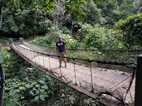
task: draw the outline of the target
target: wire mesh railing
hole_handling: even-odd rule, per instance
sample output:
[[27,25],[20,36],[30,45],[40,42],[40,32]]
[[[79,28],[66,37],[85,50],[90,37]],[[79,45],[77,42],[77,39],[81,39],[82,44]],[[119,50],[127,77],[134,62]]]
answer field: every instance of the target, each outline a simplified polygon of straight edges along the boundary
[[[134,100],[134,84],[133,84],[135,77],[135,68],[131,68],[130,70],[133,70],[133,73],[130,73],[120,72],[124,70],[118,70],[116,71],[110,68],[109,66],[112,65],[117,65],[125,67],[134,63],[130,63],[123,61],[115,61],[99,60],[83,59],[75,57],[76,58],[66,56],[62,57],[65,58],[68,60],[68,64],[67,68],[62,67],[58,67],[58,62],[57,58],[59,58],[59,56],[54,54],[51,54],[47,52],[45,52],[34,50],[24,45],[14,45],[14,43],[12,48],[21,55],[29,62],[33,63],[39,66],[45,68],[43,69],[48,69],[48,71],[58,78],[67,83],[70,83],[80,87],[86,90],[90,93],[97,95],[96,97],[99,97],[103,95],[104,94],[110,95],[116,99],[118,101],[124,105],[126,104],[126,101],[133,102],[135,102],[131,100]],[[108,65],[108,66],[109,68],[104,67],[106,68],[98,67],[97,63],[98,64]],[[127,68],[128,69],[131,67]],[[67,70],[72,70],[70,71]],[[129,98],[128,96],[129,93]]]
[[[71,58],[69,57],[74,58],[75,58],[79,60],[82,59],[91,60],[95,61],[93,60],[100,62],[100,61],[106,63],[106,62],[109,63],[114,63],[118,64],[121,63],[123,64],[128,63],[128,64],[132,63],[131,65],[132,67],[132,64],[136,66],[136,59],[138,55],[142,53],[142,50],[140,49],[106,49],[102,50],[94,49],[70,49],[66,48],[66,57]],[[53,54],[51,55],[55,54],[53,55],[59,55],[57,54],[56,53],[56,48],[52,48],[37,46],[37,44],[35,48],[35,45],[25,42],[24,43],[25,45],[29,47],[32,47],[32,49],[37,51],[39,48],[39,51],[44,51],[44,53]]]

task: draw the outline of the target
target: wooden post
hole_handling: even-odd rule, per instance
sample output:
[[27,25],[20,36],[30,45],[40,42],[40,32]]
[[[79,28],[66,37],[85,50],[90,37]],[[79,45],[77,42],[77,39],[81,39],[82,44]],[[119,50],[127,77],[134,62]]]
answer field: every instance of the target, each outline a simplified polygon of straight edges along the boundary
[[137,64],[136,77],[136,81],[135,94],[135,106],[142,106],[142,55],[138,56],[137,60]]
[[4,92],[3,93],[4,85],[4,75],[3,70],[1,64],[0,65],[0,106],[3,106],[3,94]]

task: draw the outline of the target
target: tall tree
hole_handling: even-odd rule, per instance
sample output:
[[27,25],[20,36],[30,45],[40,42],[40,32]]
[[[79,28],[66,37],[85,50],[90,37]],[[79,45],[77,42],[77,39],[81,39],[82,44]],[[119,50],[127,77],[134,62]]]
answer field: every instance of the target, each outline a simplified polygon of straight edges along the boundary
[[123,20],[120,20],[117,24],[117,28],[119,28],[124,34],[124,39],[126,43],[127,46],[129,47],[138,46],[142,46],[142,13],[138,13],[140,14],[137,14],[130,16]]
[[87,2],[87,0],[66,0],[65,3],[65,10],[66,12],[71,14],[73,19],[78,21],[83,20],[84,20],[85,16],[86,15],[84,11],[84,7]]
[[101,8],[101,13],[102,15],[105,19],[108,24],[112,24],[112,25],[121,18],[124,18],[131,14],[133,11],[133,0],[94,0],[95,3],[100,10]]
[[98,23],[99,23],[103,24],[105,20],[104,19],[102,16],[101,11],[101,9],[99,9],[93,0],[88,0],[86,6],[85,5],[86,18],[86,22],[93,24]]

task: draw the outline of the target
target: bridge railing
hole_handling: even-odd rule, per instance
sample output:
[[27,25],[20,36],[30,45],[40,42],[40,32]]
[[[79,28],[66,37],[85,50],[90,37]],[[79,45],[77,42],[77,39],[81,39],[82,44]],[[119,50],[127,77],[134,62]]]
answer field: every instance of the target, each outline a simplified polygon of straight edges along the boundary
[[[118,59],[117,58],[119,58],[121,57],[118,57],[115,59],[113,59],[109,58],[111,59],[106,58],[109,60],[107,61],[105,57],[104,59],[102,55],[104,54],[100,54],[101,58],[102,57],[101,59],[99,58],[97,56],[99,56],[99,54],[96,56],[97,58],[93,59],[95,58],[91,59],[92,58],[88,59],[90,58],[82,58],[84,57],[80,58],[75,56],[74,57],[69,55],[64,56],[63,58],[66,58],[70,60],[73,59],[81,61],[85,61],[88,62],[90,61],[98,63],[114,65],[125,65],[125,66],[127,65],[134,64],[133,60],[132,62],[129,62]],[[123,55],[123,54],[136,59],[137,55],[140,55],[138,54],[142,53],[142,49],[103,49],[99,51],[103,52],[105,54],[109,54],[105,56],[107,57],[108,55],[117,55],[119,54],[120,56],[120,54]],[[36,52],[40,54],[47,55],[49,55],[53,57],[59,57],[56,51],[56,48],[54,47],[48,47],[50,48],[46,47],[48,48],[44,47],[41,47],[43,49],[40,51],[37,50],[39,49],[33,48],[30,44],[30,48],[32,48],[31,51]],[[73,49],[67,48],[66,50],[66,54],[70,53],[69,52],[73,53],[77,53],[77,52],[81,53],[85,52],[88,53],[91,52],[94,53],[98,51],[95,49],[82,49],[84,48],[78,49]],[[111,57],[114,58],[116,57],[112,57],[114,56]],[[40,46],[38,47],[40,48]],[[89,54],[85,54],[87,55]],[[124,58],[122,57],[120,58]],[[49,50],[51,51],[48,51]]]
[[[76,58],[66,56],[62,57],[65,58],[72,63],[73,63],[73,71],[74,73],[73,77],[74,81],[74,85],[80,86],[78,82],[77,68],[76,67],[78,64],[87,65],[88,68],[89,66],[89,74],[90,76],[88,80],[90,80],[90,84],[91,88],[89,92],[94,93],[99,92],[98,96],[99,95],[107,93],[111,95],[115,98],[120,102],[124,104],[125,104],[126,95],[127,95],[130,90],[132,84],[134,79],[136,66],[130,68],[130,67],[127,66],[134,64],[133,63],[129,63],[124,61],[120,61],[114,60],[116,61],[99,60],[83,59],[75,57]],[[106,69],[109,68],[111,69],[113,67],[122,66],[120,69],[124,69],[124,67],[128,69],[125,70],[131,70],[132,74],[124,79],[118,83],[114,84],[109,90],[111,91],[109,92],[104,90],[103,87],[97,88],[96,87],[94,84],[95,80],[93,77],[94,77],[93,68],[94,67],[97,65],[99,66],[99,64],[104,65],[104,66]],[[54,54],[50,54],[45,52],[34,50],[33,49],[20,46],[21,47],[16,47],[16,49],[21,49],[25,54],[23,55],[24,57],[30,53],[30,54],[29,58],[31,59],[37,56],[42,56],[43,59],[42,60],[40,65],[45,66],[47,62],[46,58],[48,57],[48,69],[52,72],[53,72],[51,68],[51,58],[59,58],[59,56]],[[121,85],[122,84],[129,79],[129,84],[127,89],[125,93],[125,96],[124,94],[118,97],[118,95],[113,95],[113,91],[114,93]],[[60,75],[58,77],[62,79],[66,80],[64,75],[63,75],[61,67],[60,68]],[[37,59],[37,61],[34,62],[37,64],[38,64],[38,60],[41,60],[39,59]],[[102,80],[107,80],[105,79],[104,79]],[[64,82],[69,82],[67,81],[66,81]],[[26,59],[28,59],[27,57]],[[101,91],[102,90],[104,91]]]
[[[142,49],[88,49],[80,48],[74,49],[66,48],[66,57],[70,57],[80,59],[80,58],[82,59],[91,60],[95,61],[94,60],[104,61],[105,60],[113,62],[117,61],[118,64],[118,62],[121,63],[119,62],[131,63],[129,62],[136,64],[136,59],[138,55],[142,53]],[[37,51],[38,48],[40,48],[40,51],[44,51],[44,53],[46,53],[54,55],[58,55],[56,51],[57,51],[55,47],[49,48],[51,47],[47,47],[37,46],[37,44],[35,49],[32,45],[34,44],[29,43],[25,42],[27,43],[23,43],[27,46],[28,46],[34,50]]]

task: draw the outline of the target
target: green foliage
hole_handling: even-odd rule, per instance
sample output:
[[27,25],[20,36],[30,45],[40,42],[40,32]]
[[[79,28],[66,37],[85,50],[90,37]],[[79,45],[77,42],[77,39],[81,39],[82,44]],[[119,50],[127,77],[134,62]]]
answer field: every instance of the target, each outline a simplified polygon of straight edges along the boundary
[[47,13],[49,13],[53,11],[54,7],[54,1],[50,0],[40,0],[40,2],[37,0],[24,1],[18,0],[7,0],[3,2],[2,14],[0,14],[4,18],[2,22],[2,28],[0,30],[2,30],[6,32],[14,32],[20,34],[19,36],[28,37],[34,35],[36,35],[46,33],[46,30],[47,32],[49,25],[50,27],[50,22],[49,22],[47,17],[45,17]]
[[63,34],[59,36],[62,37],[64,40],[66,44],[66,47],[69,48],[75,48],[73,49],[78,48],[79,48],[80,44],[80,43],[68,34]]
[[105,23],[105,19],[103,18],[101,13],[101,9],[99,9],[93,0],[88,0],[86,6],[85,5],[86,19],[87,23],[93,24],[98,23],[102,24]]
[[54,1],[50,0],[40,0],[40,2],[37,0],[29,0],[31,1],[27,0],[23,1],[19,0],[8,0],[10,1],[5,1],[4,3],[6,6],[11,8],[12,9],[16,9],[14,10],[19,9],[27,9],[28,8],[35,9],[39,8],[46,11],[47,12],[49,12],[53,10],[54,8]]
[[3,48],[2,51],[4,63],[4,65],[8,64],[10,56],[10,55],[7,49],[5,48]]
[[83,20],[86,14],[85,13],[83,10],[83,6],[86,4],[87,0],[65,0],[65,10],[66,12],[71,14],[73,18],[73,19],[78,21]]
[[4,64],[5,68],[4,66],[6,73],[6,78],[13,78],[17,77],[18,78],[22,78],[23,76],[22,72],[23,74],[25,71],[23,70],[27,67],[24,66],[24,63],[22,59],[17,59],[18,57],[19,56],[15,55],[16,54],[12,52],[9,54],[8,52],[9,57],[7,61],[8,62]]
[[38,1],[36,0],[32,0],[35,2],[31,4],[33,4],[33,8],[35,9],[40,8],[40,9],[46,11],[44,12],[49,13],[53,12],[53,11],[55,8],[55,1],[53,0],[42,0]]
[[59,98],[53,102],[50,102],[52,103],[48,105],[51,106],[105,106],[103,105],[99,102],[96,100],[94,100],[85,96],[86,95],[83,95],[73,89],[70,89],[70,88],[63,85],[64,84],[59,84],[60,87],[59,90],[58,94]]
[[[5,88],[5,99],[9,105],[13,100],[14,103],[24,105],[28,103],[29,104],[34,102],[35,103],[40,102],[44,102],[48,100],[53,94],[54,90],[52,89],[54,88],[52,79],[48,76],[42,72],[38,70],[37,69],[37,68],[32,67],[28,64],[24,63],[24,61],[25,60],[21,59],[13,53],[12,52],[10,56],[9,53],[4,50],[3,50],[5,61],[6,59],[4,66],[5,73],[6,77]],[[7,106],[7,104],[5,105]]]
[[49,47],[53,46],[54,48],[56,45],[56,41],[58,40],[58,36],[59,37],[63,38],[66,44],[66,47],[69,48],[76,48],[80,47],[80,43],[78,41],[68,34],[68,31],[67,33],[64,29],[64,31],[60,30],[56,27],[52,26],[49,33],[47,34],[45,35],[47,36],[41,37],[37,37],[37,38],[33,40],[33,43],[43,46]]
[[43,102],[48,100],[51,96],[53,93],[51,89],[52,89],[51,85],[49,84],[51,84],[51,80],[46,75],[46,77],[44,76],[43,78],[43,76],[37,80],[27,79],[29,80],[24,80],[12,79],[6,80],[6,89],[5,89],[8,94],[9,92],[9,96],[12,96],[10,97],[17,99],[15,100],[23,102],[23,104],[26,103],[39,102]]
[[44,14],[43,11],[35,10],[29,10],[31,9],[23,10],[19,9],[15,11],[10,11],[10,9],[7,9],[3,11],[3,17],[5,17],[3,23],[3,25],[2,30],[3,30],[7,32],[15,32],[20,34],[24,36],[25,37],[30,36],[37,33],[45,33],[48,29],[48,28],[50,25],[50,21],[46,20],[46,18],[44,18]]
[[[45,34],[51,26],[51,22],[48,21],[48,18],[53,21],[54,19],[59,17],[54,17],[52,16],[56,6],[56,0],[39,0],[41,1],[35,0],[30,0],[25,1],[17,0],[5,0],[3,5],[2,14],[3,19],[2,24],[2,30],[6,31],[7,32],[14,32],[19,33],[24,36],[28,37],[32,35]],[[89,23],[94,24],[98,23],[103,25],[106,24],[110,26],[114,25],[115,22],[121,18],[123,18],[132,13],[133,13],[134,8],[133,7],[133,1],[131,0],[82,0],[64,0],[63,2],[64,6],[59,8],[63,9],[63,18],[62,16],[64,22],[58,23],[63,25],[66,20],[66,16],[70,15],[70,24],[74,21],[81,22],[85,22]],[[57,2],[61,2],[63,1],[59,1]]]
[[39,37],[33,40],[33,43],[37,44],[41,46],[45,46],[45,47],[49,46],[49,47],[53,45],[54,41],[54,40],[51,36],[50,38],[47,34],[47,36],[41,37]]
[[140,14],[137,14],[130,16],[127,18],[123,20],[120,20],[117,24],[117,28],[119,28],[122,32],[123,30],[124,35],[124,39],[126,43],[126,44],[128,47],[132,47],[138,45],[138,46],[142,46],[142,41],[141,43],[142,39],[142,13],[138,13]]
[[123,18],[127,16],[132,13],[133,13],[133,1],[131,0],[94,0],[94,1],[99,9],[101,10],[101,14],[105,20],[105,23],[109,25],[114,25],[116,21],[117,21],[121,18]]
[[85,37],[84,40],[85,46],[88,48],[96,48],[100,49],[113,48],[122,48],[124,47],[121,37],[122,39],[122,35],[114,31],[114,30],[99,26],[98,25],[94,26],[94,27],[88,24],[84,24],[82,27],[83,29],[83,33]]

